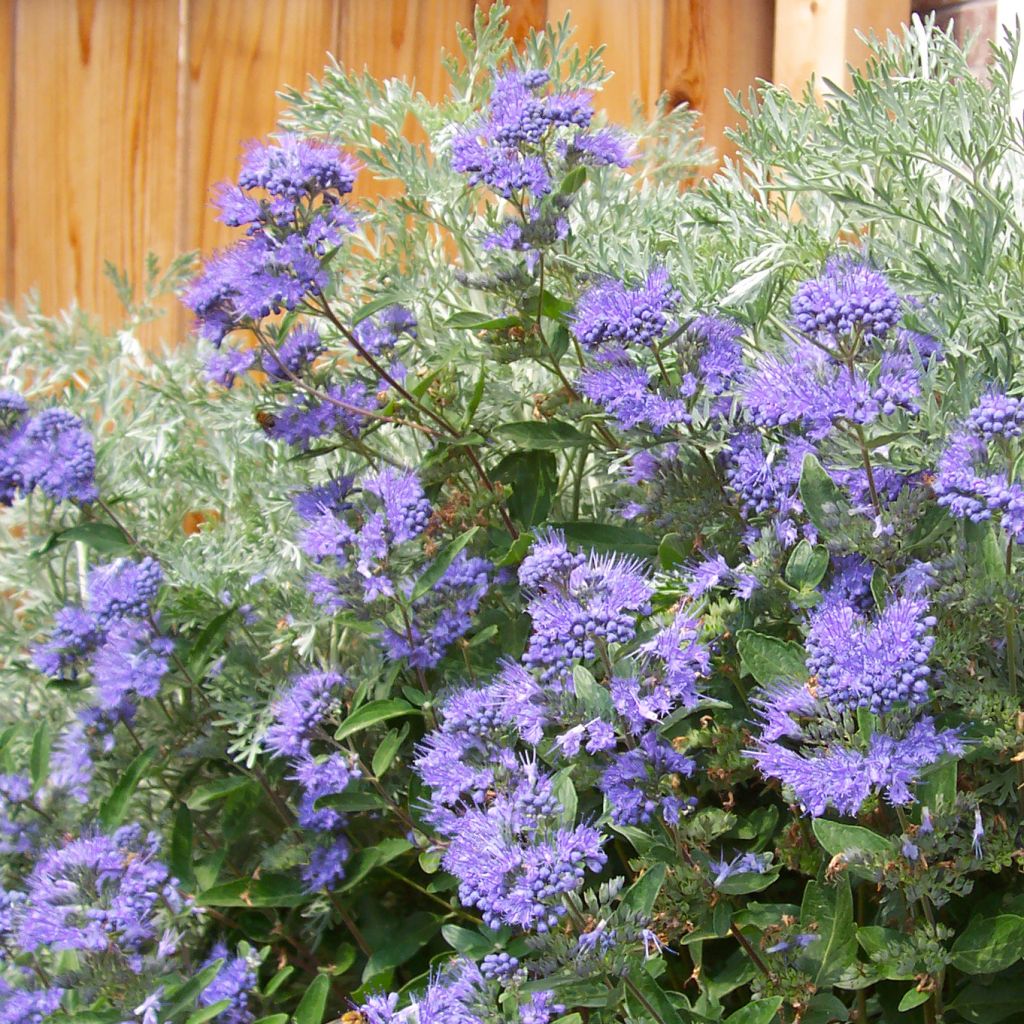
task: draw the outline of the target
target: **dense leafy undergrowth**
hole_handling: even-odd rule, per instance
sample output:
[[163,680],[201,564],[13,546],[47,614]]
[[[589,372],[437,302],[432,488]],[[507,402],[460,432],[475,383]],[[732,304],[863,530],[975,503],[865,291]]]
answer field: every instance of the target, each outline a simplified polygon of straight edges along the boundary
[[[0,1021],[424,1024],[1018,1020],[1024,956],[1024,887],[1020,886],[1024,723],[1018,692],[1024,488],[1020,322],[1024,311],[1024,132],[1011,112],[1012,38],[979,82],[950,38],[921,23],[875,47],[867,70],[821,104],[765,84],[741,101],[740,160],[690,189],[704,156],[689,113],[663,111],[628,134],[591,113],[605,72],[556,25],[513,52],[498,5],[462,36],[449,99],[435,107],[401,81],[378,82],[335,67],[290,105],[283,134],[246,150],[238,183],[221,188],[215,203],[240,240],[186,282],[186,260],[148,281],[123,331],[107,338],[83,316],[4,318],[0,432],[3,669],[0,795]],[[156,359],[134,341],[161,288],[183,288],[200,340]],[[349,197],[357,173],[397,183],[385,199],[360,205]]]

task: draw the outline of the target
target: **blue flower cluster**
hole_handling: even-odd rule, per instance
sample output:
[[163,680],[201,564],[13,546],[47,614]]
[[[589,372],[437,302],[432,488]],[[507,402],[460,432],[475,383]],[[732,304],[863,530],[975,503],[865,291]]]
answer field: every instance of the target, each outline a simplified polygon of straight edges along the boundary
[[86,660],[90,676],[100,698],[99,711],[113,719],[131,719],[138,698],[155,698],[162,678],[168,670],[173,643],[159,633],[152,615],[152,608],[163,579],[162,569],[154,559],[147,557],[138,562],[125,558],[92,569],[87,576],[84,606],[70,605],[58,612],[50,639],[33,650],[33,658],[38,670],[57,678],[76,678]]
[[[415,767],[433,793],[428,818],[448,841],[442,864],[460,881],[460,900],[479,907],[488,925],[547,931],[566,913],[561,897],[581,886],[586,872],[604,864],[601,833],[590,824],[574,825],[556,795],[553,778],[538,767],[537,754],[548,749],[572,763],[584,752],[600,770],[599,788],[606,796],[610,819],[621,825],[649,822],[656,811],[671,826],[693,807],[695,801],[681,792],[681,779],[693,773],[695,762],[658,736],[658,725],[680,708],[691,708],[698,701],[697,682],[709,669],[709,655],[699,641],[697,624],[681,615],[642,643],[635,643],[637,617],[650,614],[651,585],[642,563],[572,551],[562,533],[551,529],[538,534],[519,568],[519,583],[527,590],[533,627],[521,663],[506,662],[491,683],[453,690],[439,706],[440,726],[422,741]],[[586,666],[605,665],[604,690]],[[612,675],[612,659],[632,673]],[[619,750],[620,736],[628,737],[626,749]]]
[[417,583],[430,566],[412,567],[411,561],[422,547],[406,548],[427,529],[433,510],[415,473],[388,467],[362,481],[361,501],[345,502],[347,490],[328,493],[322,489],[297,500],[296,507],[307,523],[301,535],[302,550],[321,568],[309,578],[309,588],[318,604],[332,611],[348,610],[370,619],[385,600],[400,600],[406,613],[401,630],[383,622],[379,634],[388,656],[422,669],[437,666],[452,643],[463,636],[490,587],[493,571],[488,561],[460,552],[423,594],[417,594]]
[[203,336],[219,347],[226,335],[278,311],[295,309],[307,296],[320,292],[329,282],[323,260],[355,227],[355,219],[340,200],[352,190],[358,166],[334,148],[287,134],[278,145],[252,144],[245,156],[238,186],[223,185],[216,199],[222,221],[231,226],[246,226],[247,238],[208,262],[185,296]]
[[578,301],[571,320],[572,331],[586,350],[600,352],[606,360],[628,359],[630,345],[650,346],[676,330],[670,313],[680,300],[680,295],[672,286],[665,268],[656,268],[651,271],[643,283],[634,288],[628,288],[624,283],[613,278],[600,280],[584,293]]
[[899,596],[890,601],[873,622],[867,621],[854,605],[841,599],[826,599],[811,615],[806,644],[808,654],[807,665],[822,696],[838,709],[866,708],[877,714],[885,713],[900,703],[921,704],[928,700],[931,671],[927,661],[935,640],[929,631],[936,623],[935,616],[928,614],[928,602],[920,596]]
[[[372,995],[357,1008],[360,1019],[370,1024],[405,1024],[414,1020],[418,1024],[484,1024],[495,1019],[496,1006],[506,977],[494,976],[494,972],[478,966],[468,958],[459,957],[432,975],[422,995],[414,998],[409,1007],[398,1010],[398,993]],[[566,1010],[565,1006],[556,1002],[553,992],[541,990],[531,992],[524,1003],[518,1007],[517,1024],[550,1024]]]
[[63,409],[49,408],[30,416],[26,401],[14,392],[0,390],[0,506],[12,504],[19,494],[26,495],[37,489],[55,502],[67,500],[87,504],[96,500],[95,459],[92,437],[80,419]]
[[849,257],[835,257],[827,262],[822,276],[803,283],[797,290],[792,301],[791,309],[794,325],[807,336],[822,338],[827,343],[883,339],[901,320],[903,302],[882,273],[868,265]]
[[200,1007],[211,1007],[227,999],[230,1004],[213,1018],[221,1024],[250,1024],[255,1015],[250,1008],[249,994],[257,987],[257,975],[244,957],[232,956],[223,942],[217,942],[201,966],[205,968],[218,960],[223,960],[224,964],[213,980],[202,992],[199,997]]
[[345,866],[352,850],[343,830],[348,823],[345,815],[328,806],[318,806],[318,801],[325,797],[342,793],[352,781],[361,775],[360,768],[335,749],[325,754],[316,753],[317,749],[333,743],[332,735],[323,724],[339,710],[341,693],[347,684],[345,677],[333,672],[313,672],[296,677],[270,708],[274,719],[264,737],[264,747],[277,756],[288,759],[292,769],[291,779],[298,783],[300,795],[297,817],[299,825],[315,834],[316,840],[310,852],[309,861],[302,869],[303,880],[309,890],[332,889],[344,878]]
[[487,109],[455,134],[451,142],[451,167],[466,176],[470,185],[484,185],[516,206],[521,216],[504,220],[499,230],[484,236],[483,248],[524,252],[531,271],[542,251],[568,236],[569,224],[565,214],[572,201],[572,192],[554,192],[557,181],[576,167],[628,166],[632,160],[632,139],[617,129],[590,130],[593,111],[589,92],[544,91],[552,83],[548,72],[538,69],[523,71],[514,70],[498,73]]
[[933,483],[939,504],[947,508],[953,516],[981,523],[997,515],[1003,529],[1017,544],[1024,540],[1024,486],[1011,480],[1008,469],[1014,463],[1017,453],[1012,447],[1024,428],[1024,409],[1019,399],[992,391],[985,395],[967,417],[962,428],[953,434],[940,458]]
[[137,824],[119,829],[113,836],[86,835],[46,852],[37,861],[26,883],[25,895],[15,915],[17,943],[30,952],[45,946],[58,950],[107,951],[113,946],[137,974],[143,969],[142,950],[161,936],[160,915],[165,903],[176,913],[182,905],[173,879],[158,858],[161,843],[155,834],[144,835]]
[[[809,813],[819,817],[830,805],[843,814],[854,814],[872,793],[882,793],[894,805],[913,801],[911,787],[923,770],[945,754],[960,754],[965,746],[957,729],[939,730],[926,710],[931,698],[929,656],[935,640],[930,631],[936,624],[923,593],[930,581],[928,567],[916,567],[901,576],[905,591],[892,597],[873,619],[867,618],[874,603],[870,589],[871,567],[849,556],[837,563],[831,582],[823,589],[821,603],[811,613],[806,646],[809,683],[781,682],[761,690],[755,699],[761,728],[752,755],[763,775],[777,777],[793,791],[799,804]],[[869,732],[852,731],[850,712],[862,708],[882,717]]]
[[98,698],[79,712],[79,719],[62,736],[58,750],[64,770],[62,786],[84,798],[91,775],[90,736],[112,744],[111,731],[118,722],[132,723],[139,701],[156,697],[174,651],[173,641],[161,634],[152,609],[164,576],[157,561],[147,557],[138,562],[125,558],[91,569],[87,576],[84,606],[70,605],[57,612],[50,639],[32,649],[34,663],[41,672],[59,679],[76,679],[85,668]]
[[[216,200],[225,224],[246,227],[247,238],[210,260],[190,287],[184,301],[195,313],[198,332],[217,347],[206,367],[207,378],[229,389],[257,363],[286,402],[261,411],[260,422],[269,436],[305,450],[315,440],[336,432],[357,437],[387,398],[387,388],[401,385],[406,370],[393,352],[400,336],[416,337],[416,319],[403,307],[396,305],[383,308],[351,329],[343,327],[327,306],[322,290],[328,285],[328,264],[357,222],[342,199],[354,186],[357,164],[333,147],[285,134],[277,145],[253,143],[246,154],[237,185],[222,185]],[[362,357],[362,365],[345,381],[332,378],[338,362],[320,359],[340,337]],[[258,348],[220,348],[227,335],[241,329],[251,332]],[[313,322],[290,318],[283,324],[267,320],[280,312],[301,310],[327,324],[327,337]]]
[[848,736],[828,705],[812,696],[806,686],[782,686],[762,692],[758,702],[762,729],[751,755],[763,775],[780,779],[793,793],[797,802],[809,815],[822,816],[831,806],[841,814],[856,815],[867,798],[881,792],[891,804],[902,805],[914,801],[912,789],[924,769],[946,755],[962,755],[965,745],[955,729],[938,730],[932,717],[923,715],[898,736],[879,731],[855,741]]

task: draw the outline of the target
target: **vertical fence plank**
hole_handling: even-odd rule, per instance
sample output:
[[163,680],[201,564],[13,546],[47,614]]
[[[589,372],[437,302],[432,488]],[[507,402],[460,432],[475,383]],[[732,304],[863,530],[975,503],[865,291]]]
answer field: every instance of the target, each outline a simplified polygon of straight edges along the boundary
[[29,0],[16,5],[14,69],[16,107],[11,137],[14,156],[11,180],[13,221],[13,295],[37,286],[45,309],[54,310],[75,299],[110,322],[119,314],[118,300],[101,273],[106,258],[138,277],[147,251],[153,250],[165,261],[174,255],[174,203],[180,187],[175,175],[175,146],[177,17],[175,0]]
[[[6,241],[0,279],[9,298],[37,285],[45,308],[53,311],[74,299],[112,320],[118,302],[100,273],[106,257],[137,275],[150,248],[165,261],[182,248],[212,249],[234,236],[214,221],[207,200],[209,186],[236,173],[242,141],[271,132],[283,105],[273,92],[286,83],[301,88],[309,74],[319,74],[330,49],[349,67],[411,78],[432,100],[442,97],[446,84],[438,49],[455,47],[454,25],[471,23],[474,0],[200,0],[0,0],[0,58],[7,57],[8,91],[0,97],[0,165],[9,168],[6,194],[0,202],[0,237]],[[742,88],[756,75],[766,74],[767,20],[774,5],[780,34],[776,55],[816,51],[815,67],[828,57],[829,37],[817,28],[833,6],[842,7],[844,41],[852,23],[883,29],[881,9],[904,11],[905,0],[737,0],[728,11],[713,0],[511,0],[511,32],[520,41],[530,29],[571,12],[582,47],[605,45],[605,60],[614,77],[597,101],[615,120],[628,121],[634,96],[648,109],[664,89],[705,109],[709,140],[718,144],[728,116],[721,88]],[[793,31],[795,11],[805,16],[813,8],[809,31]]]
[[868,49],[856,36],[857,30],[884,38],[887,29],[896,31],[910,16],[910,0],[777,0],[776,11],[773,79],[796,93],[802,90],[813,74],[819,79],[826,77],[845,87],[849,83],[848,64],[861,65]]
[[733,0],[732,17],[722,18],[720,6],[712,0],[666,0],[664,43],[664,88],[674,106],[683,102],[701,112],[704,138],[718,155],[732,154],[734,149],[725,137],[725,129],[735,124],[737,119],[725,96],[725,91],[742,92],[759,78],[771,78],[773,48],[774,0]]
[[[527,37],[531,29],[541,29],[548,21],[547,0],[508,0],[509,9],[508,21],[510,34],[517,44],[521,44]],[[481,6],[487,6],[481,2]]]
[[272,132],[284,105],[274,92],[286,85],[303,88],[309,74],[320,75],[336,38],[338,11],[333,0],[190,0],[188,63],[188,171],[183,193],[185,233],[190,247],[207,250],[230,243],[238,234],[215,221],[208,202],[210,186],[236,176],[243,142]]
[[3,187],[0,194],[0,283],[5,297],[13,294],[13,225],[11,215],[13,204],[13,196],[11,192],[13,150],[11,145],[13,124],[15,59],[13,40],[15,11],[15,0],[0,0],[0,171],[3,175]]
[[[372,3],[342,3],[336,57],[347,70],[357,72],[366,71],[378,78],[405,78],[431,101],[440,101],[447,91],[449,79],[441,64],[441,49],[451,53],[457,51],[456,25],[473,26],[474,0],[438,0],[427,5],[406,0],[377,0]],[[400,182],[375,180],[365,171],[356,182],[355,198],[365,199],[377,196],[395,196],[401,192]],[[407,137],[416,142],[426,142],[426,137],[419,124],[406,124]]]
[[449,82],[440,62],[441,48],[451,52],[457,47],[456,23],[469,28],[473,23],[474,0],[435,0],[428,4],[397,0],[375,0],[368,3],[342,3],[340,22],[340,35],[336,56],[347,69],[359,71],[364,68],[377,77],[403,77],[414,83],[416,88],[432,101],[441,100]]
[[547,18],[553,22],[560,21],[568,11],[577,30],[573,40],[583,49],[604,45],[604,62],[613,76],[595,100],[595,105],[604,109],[612,120],[629,124],[633,101],[637,99],[648,112],[662,91],[662,49],[665,26],[665,12],[662,0],[621,0],[611,3],[606,0],[547,0]]

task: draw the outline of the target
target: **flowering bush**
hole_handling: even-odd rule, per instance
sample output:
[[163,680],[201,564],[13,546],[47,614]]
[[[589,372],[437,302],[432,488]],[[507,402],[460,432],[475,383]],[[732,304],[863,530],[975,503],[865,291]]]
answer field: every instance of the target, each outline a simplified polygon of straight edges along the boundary
[[[604,70],[556,25],[513,52],[498,4],[461,38],[450,100],[433,107],[401,81],[380,82],[333,67],[304,95],[292,94],[283,134],[247,148],[239,177],[214,202],[239,239],[184,284],[205,372],[189,350],[153,359],[133,339],[161,289],[183,285],[184,261],[133,297],[126,329],[106,339],[83,317],[6,319],[0,437],[5,652],[0,777],[0,1022],[351,1024],[644,1024],[1013,1019],[1023,970],[1024,715],[1018,694],[1024,484],[1020,482],[1024,136],[1010,109],[1016,39],[994,55],[987,84],[973,78],[951,38],[921,23],[874,49],[868,70],[822,105],[765,84],[741,103],[740,159],[688,191],[703,156],[687,112],[662,110],[628,134],[593,113]],[[351,195],[358,174],[397,182],[394,198],[361,205]],[[411,118],[427,133],[426,147],[402,135]]]

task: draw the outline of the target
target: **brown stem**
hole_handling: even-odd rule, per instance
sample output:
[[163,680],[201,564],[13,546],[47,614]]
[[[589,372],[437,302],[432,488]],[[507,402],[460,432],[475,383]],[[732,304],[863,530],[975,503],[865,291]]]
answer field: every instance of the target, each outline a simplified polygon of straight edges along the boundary
[[[437,431],[423,424],[400,417],[391,416],[353,404],[337,398],[308,384],[286,366],[278,359],[279,366],[291,383],[317,399],[357,415],[409,427],[433,437],[439,436]],[[275,350],[258,329],[254,329],[254,334],[262,350],[277,358]]]
[[350,915],[344,908],[335,894],[328,892],[328,897],[334,908],[361,951],[368,958],[372,957],[373,952],[362,933]]
[[768,967],[760,955],[738,927],[734,923],[730,923],[730,932],[741,946],[754,964],[765,976],[768,980],[774,984],[777,980],[774,974]]
[[[317,311],[325,315],[380,378],[385,381],[413,407],[422,414],[428,416],[456,441],[462,441],[463,433],[443,416],[422,403],[385,369],[361,343],[355,335],[336,315],[322,292],[317,293],[323,307],[312,307]],[[476,454],[470,445],[464,443],[460,446],[466,453],[481,483],[492,495],[496,495],[494,486]],[[498,509],[506,530],[514,540],[518,538],[519,532],[510,519],[503,503],[499,502]]]

